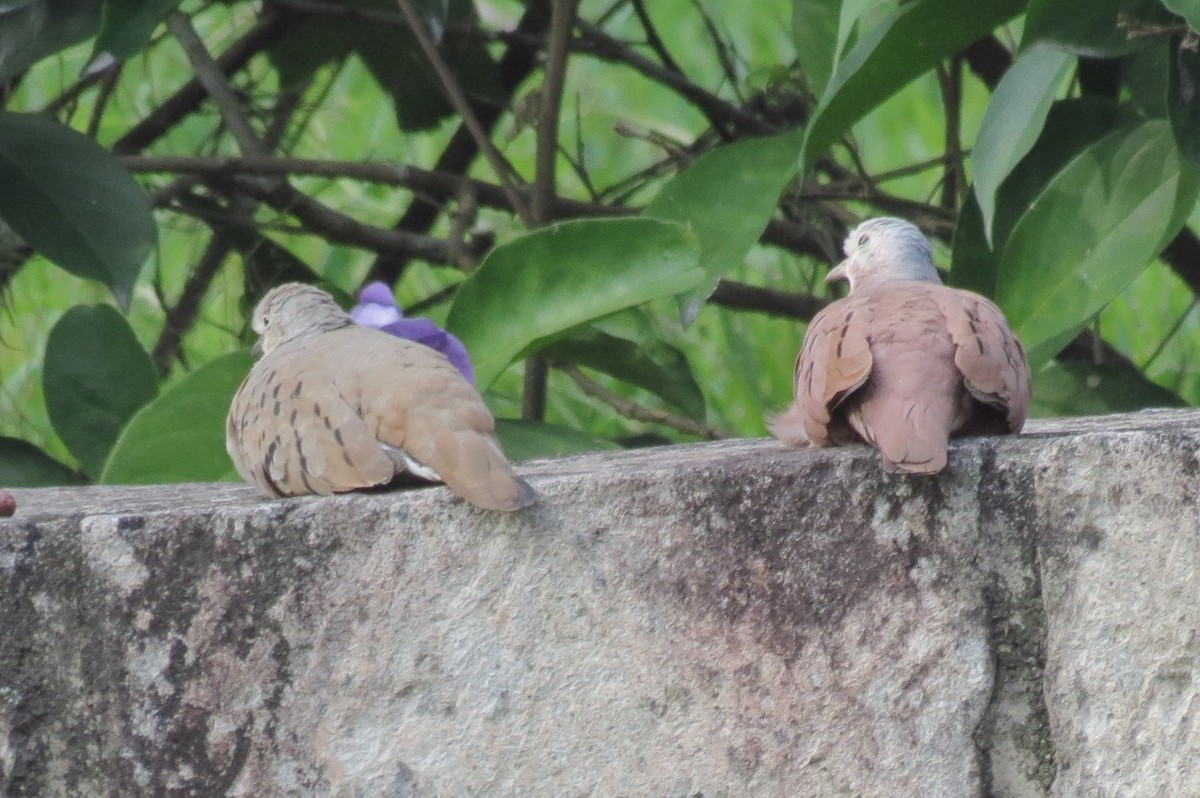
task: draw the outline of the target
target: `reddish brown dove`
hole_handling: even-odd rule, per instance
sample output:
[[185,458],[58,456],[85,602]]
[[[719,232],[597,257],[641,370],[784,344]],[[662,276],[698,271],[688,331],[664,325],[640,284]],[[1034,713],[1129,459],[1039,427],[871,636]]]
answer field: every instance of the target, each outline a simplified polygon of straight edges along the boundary
[[795,365],[795,403],[769,425],[775,437],[792,446],[830,446],[864,441],[880,450],[886,472],[934,474],[946,467],[948,440],[952,435],[1012,433],[1022,429],[1030,400],[1030,374],[1023,349],[998,307],[979,294],[943,286],[933,263],[930,243],[914,225],[896,218],[876,218],[858,225],[845,241],[846,259],[828,274],[827,283],[845,278],[850,284],[850,295],[829,305],[812,319]]
[[511,511],[531,505],[536,497],[530,486],[513,472],[494,435],[494,420],[477,391],[441,353],[423,345],[355,324],[325,291],[294,282],[272,289],[255,308],[251,326],[261,337],[254,350],[262,355],[235,395],[227,420],[226,447],[239,473],[270,496],[331,494],[388,484],[405,472],[444,483],[465,500],[484,509]]

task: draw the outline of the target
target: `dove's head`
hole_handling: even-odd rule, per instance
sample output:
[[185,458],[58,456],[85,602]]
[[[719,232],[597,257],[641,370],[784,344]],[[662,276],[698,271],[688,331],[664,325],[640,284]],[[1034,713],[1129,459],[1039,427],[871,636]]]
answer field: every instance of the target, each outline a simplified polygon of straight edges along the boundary
[[843,247],[846,258],[826,276],[826,283],[844,279],[849,282],[851,292],[857,288],[897,280],[921,281],[940,283],[940,278],[933,264],[932,248],[928,240],[916,226],[905,220],[889,217],[881,217],[868,220],[860,224],[848,235]]
[[254,309],[251,321],[252,328],[260,337],[254,348],[255,355],[267,355],[281,344],[296,338],[342,328],[354,324],[351,318],[328,293],[308,285],[297,283],[287,283],[274,288],[266,294]]

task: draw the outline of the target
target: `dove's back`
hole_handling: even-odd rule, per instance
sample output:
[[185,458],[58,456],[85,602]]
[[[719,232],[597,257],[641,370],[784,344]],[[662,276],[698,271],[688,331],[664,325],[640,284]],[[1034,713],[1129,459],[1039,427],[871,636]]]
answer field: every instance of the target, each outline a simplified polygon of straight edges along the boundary
[[1021,347],[996,306],[981,296],[934,283],[909,281],[862,288],[828,306],[811,323],[797,364],[795,405],[774,426],[777,435],[789,442],[845,443],[860,439],[880,449],[887,470],[934,474],[945,467],[948,442],[951,435],[1014,432],[1023,426],[1029,401],[1028,371]]
[[404,471],[441,480],[466,500],[485,509],[514,510],[534,503],[534,491],[514,473],[494,435],[494,420],[478,393],[443,355],[427,347],[368,328],[349,326],[294,339],[278,346],[255,365],[235,397],[227,423],[227,448],[240,473],[270,495],[330,494],[387,484]]

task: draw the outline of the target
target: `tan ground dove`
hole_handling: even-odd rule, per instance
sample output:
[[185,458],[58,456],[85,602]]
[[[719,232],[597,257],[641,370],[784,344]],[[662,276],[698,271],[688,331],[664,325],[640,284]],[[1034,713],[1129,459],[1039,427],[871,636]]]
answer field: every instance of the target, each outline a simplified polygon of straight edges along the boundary
[[253,311],[252,328],[261,336],[255,350],[264,356],[256,363],[233,399],[226,426],[226,447],[239,473],[271,497],[337,493],[388,484],[405,472],[444,483],[470,503],[486,509],[512,511],[531,505],[536,497],[529,485],[515,474],[494,436],[494,420],[477,391],[442,354],[429,347],[355,324],[328,294],[310,286],[292,283],[279,286],[267,294]]
[[933,264],[930,243],[914,225],[896,218],[876,218],[858,225],[845,241],[846,259],[827,275],[828,283],[845,278],[850,284],[850,295],[829,305],[812,319],[796,363],[794,404],[770,424],[773,434],[786,444],[825,446],[865,441],[880,450],[886,471],[919,474],[934,474],[945,468],[950,435],[1015,433],[1023,427],[1030,399],[1030,374],[1023,349],[997,306],[979,294],[943,286]]

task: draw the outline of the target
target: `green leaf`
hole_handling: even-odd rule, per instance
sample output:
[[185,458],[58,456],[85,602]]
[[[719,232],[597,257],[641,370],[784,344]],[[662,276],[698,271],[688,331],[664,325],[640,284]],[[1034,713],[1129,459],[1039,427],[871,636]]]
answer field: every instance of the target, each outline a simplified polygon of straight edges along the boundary
[[954,233],[951,254],[951,265],[947,282],[952,286],[973,291],[988,297],[994,297],[996,293],[996,280],[999,268],[999,255],[989,247],[982,215],[976,193],[972,192],[965,198]]
[[445,326],[462,340],[472,357],[480,390],[486,389],[507,366],[523,354],[537,350],[569,330],[622,309],[690,290],[704,275],[698,267],[700,254],[696,237],[681,225],[644,218],[575,220],[541,229],[494,248],[472,275],[459,286]]
[[1153,24],[1166,21],[1157,0],[1089,0],[1085,4],[1074,0],[1029,0],[1022,40],[1022,48],[1026,49],[1035,43],[1045,43],[1078,55],[1093,57],[1109,57],[1127,54],[1146,46],[1152,37],[1144,36],[1129,36],[1129,30],[1120,24],[1120,19],[1127,19],[1135,24]]
[[597,451],[618,450],[622,448],[614,442],[595,437],[569,427],[548,423],[508,419],[496,419],[496,433],[507,456],[514,461],[555,457]]
[[1180,37],[1172,37],[1168,87],[1168,107],[1171,126],[1177,144],[1186,157],[1194,164],[1200,164],[1200,54],[1193,49],[1182,47]]
[[[442,87],[413,35],[405,28],[388,27],[369,22],[357,22],[353,48],[379,84],[392,97],[399,127],[406,131],[429,130],[453,113]],[[438,41],[438,50],[469,98],[494,105],[503,105],[505,96],[499,80],[499,66],[490,54],[483,39],[471,33],[478,24],[473,4],[468,0],[426,0],[415,4]],[[358,1],[370,7],[378,4],[394,12],[397,8],[394,0]]]
[[0,437],[0,484],[7,488],[18,487],[45,487],[50,486],[83,484],[87,480],[82,474],[53,458],[38,447],[26,441],[9,437]]
[[142,51],[146,46],[155,29],[179,4],[181,0],[106,0],[103,5],[101,27],[94,46],[93,58],[105,54],[119,60],[125,60]]
[[268,60],[278,73],[280,88],[291,91],[301,91],[322,66],[344,59],[352,50],[360,22],[356,20],[332,20],[322,17],[308,17],[297,23],[281,38],[264,51]]
[[1119,129],[1087,148],[1061,171],[1012,230],[1002,255],[998,285],[998,301],[1026,347],[1031,365],[1036,369],[1054,355],[1061,344],[1135,278],[1182,225],[1195,203],[1198,184],[1197,172],[1185,162],[1175,146],[1168,123],[1162,120],[1152,120]]
[[154,243],[156,230],[147,196],[115,159],[94,141],[45,116],[0,112],[0,217],[35,250],[73,274],[106,284],[122,305],[127,305],[140,268]]
[[989,245],[983,229],[982,215],[974,192],[965,199],[955,233],[949,281],[951,285],[976,291],[990,297],[995,297],[1001,252],[1013,227],[1024,212],[1035,203],[1050,181],[1083,150],[1123,124],[1134,124],[1138,118],[1128,109],[1101,97],[1083,97],[1054,102],[1036,144],[1003,181],[998,193],[992,231],[993,247]]
[[94,478],[100,473],[105,459],[128,419],[157,394],[157,374],[151,361],[124,318],[109,305],[74,306],[53,326],[48,339],[43,370],[43,387],[50,421],[67,448],[80,462],[85,473]]
[[651,392],[692,418],[703,419],[705,414],[705,400],[685,355],[680,349],[664,342],[647,313],[635,307],[604,318],[568,334],[539,353],[550,360],[589,367]]
[[976,193],[988,242],[992,242],[992,224],[1000,185],[1020,160],[1031,150],[1043,127],[1054,99],[1075,62],[1075,58],[1067,53],[1045,47],[1035,47],[1021,54],[1005,74],[994,92],[983,117],[972,155]]
[[780,194],[794,176],[796,170],[795,153],[801,141],[802,132],[797,131],[776,136],[743,141],[715,149],[698,158],[692,165],[669,181],[643,211],[643,216],[684,224],[696,234],[701,246],[701,264],[705,279],[680,301],[684,323],[689,324],[723,275],[739,266],[766,226],[777,207]]
[[1174,54],[1172,42],[1179,43],[1172,37],[1156,37],[1154,42],[1121,59],[1120,66],[1120,81],[1128,91],[1129,105],[1140,111],[1142,116],[1155,118],[1168,116],[1168,87]]
[[1163,0],[1163,5],[1172,12],[1183,17],[1194,31],[1200,31],[1200,0]]
[[0,81],[5,81],[26,69],[42,58],[89,38],[96,33],[100,22],[100,4],[93,2],[81,2],[77,0],[27,0],[0,4]]
[[819,96],[827,85],[838,56],[839,15],[842,5],[841,0],[793,0],[792,32],[797,59],[812,91]]
[[240,479],[225,449],[225,420],[234,395],[253,364],[253,359],[248,350],[241,350],[218,358],[193,371],[136,414],[123,430],[106,463],[100,481],[109,484],[137,484]]
[[1117,365],[1098,365],[1082,362],[1052,363],[1034,374],[1031,415],[1037,417],[1085,415],[1130,412],[1153,407],[1178,407],[1186,404],[1177,395],[1147,379],[1141,372],[1127,366]]
[[245,317],[269,289],[284,282],[295,282],[314,284],[321,282],[321,277],[305,262],[280,243],[263,234],[263,230],[250,219],[233,213],[223,204],[203,195],[188,193],[180,196],[177,201],[180,206],[193,211],[216,233],[239,253],[243,262],[243,285],[242,304]]
[[1024,7],[1024,0],[915,0],[901,6],[877,26],[866,32],[836,68],[827,88],[810,121],[801,160],[804,171],[856,122],[879,104],[917,77],[1019,13]]

